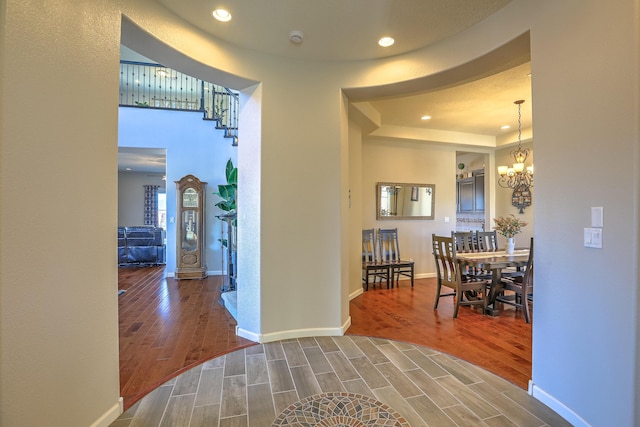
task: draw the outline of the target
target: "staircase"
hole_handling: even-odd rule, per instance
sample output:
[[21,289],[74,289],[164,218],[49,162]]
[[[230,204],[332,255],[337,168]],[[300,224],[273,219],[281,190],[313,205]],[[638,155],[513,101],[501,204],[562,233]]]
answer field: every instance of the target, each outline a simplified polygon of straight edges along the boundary
[[120,93],[119,106],[128,107],[162,109],[199,112],[203,114],[203,119],[215,122],[215,129],[224,131],[224,138],[230,138],[233,146],[238,146],[238,119],[239,97],[238,93],[224,87],[189,76],[159,64],[131,61],[120,61]]

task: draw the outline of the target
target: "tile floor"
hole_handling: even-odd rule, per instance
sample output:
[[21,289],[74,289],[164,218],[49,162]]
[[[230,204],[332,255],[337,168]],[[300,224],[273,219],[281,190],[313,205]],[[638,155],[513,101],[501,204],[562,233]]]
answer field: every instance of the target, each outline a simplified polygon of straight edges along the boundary
[[566,421],[518,387],[484,370],[459,359],[425,347],[390,340],[357,336],[315,337],[286,340],[258,345],[230,353],[193,368],[161,386],[131,407],[114,422],[110,427],[203,426],[236,427],[336,426],[512,426],[571,426]]

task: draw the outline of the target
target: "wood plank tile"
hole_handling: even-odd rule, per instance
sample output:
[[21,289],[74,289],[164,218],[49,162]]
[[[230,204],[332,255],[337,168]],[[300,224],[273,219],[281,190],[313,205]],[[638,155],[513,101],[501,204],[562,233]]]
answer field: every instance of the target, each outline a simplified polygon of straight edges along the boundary
[[483,396],[484,400],[490,400],[493,407],[500,413],[504,415],[518,425],[533,426],[541,426],[545,424],[542,420],[520,406],[516,404],[514,406],[514,401],[496,390],[488,384],[482,382],[480,383],[470,385],[469,388],[479,395]]
[[389,382],[385,378],[367,358],[363,356],[363,357],[354,358],[349,360],[359,374],[362,379],[366,382],[367,386],[374,390],[377,388],[389,386]]
[[273,398],[275,410],[278,415],[288,407],[292,404],[300,400],[296,391],[292,390],[293,391],[288,391],[277,393],[273,393]]
[[322,392],[341,392],[346,391],[342,383],[334,372],[329,372],[327,373],[316,374],[316,379],[319,385]]
[[540,419],[550,426],[559,427],[571,427],[571,424],[565,420],[537,399],[531,399],[529,395],[522,390],[521,390],[514,387],[507,391],[503,392],[504,395],[528,411],[536,415],[536,417]]
[[290,368],[291,373],[295,386],[297,392],[301,399],[310,396],[321,393],[321,389],[310,367],[308,366],[296,366]]
[[497,410],[487,403],[482,397],[482,395],[477,393],[465,385],[456,378],[452,376],[437,378],[438,383],[446,389],[452,394],[474,414],[479,418],[483,419],[495,416],[499,414]]
[[395,389],[405,398],[416,396],[422,394],[421,390],[394,365],[391,362],[375,365],[378,370]]
[[223,386],[223,374],[224,370],[221,366],[220,368],[202,370],[195,401],[195,406],[219,404],[221,403],[222,390]]
[[407,371],[404,373],[440,408],[442,408],[455,405],[460,403],[455,397],[454,395],[423,371],[419,369]]
[[411,350],[403,351],[403,354],[409,358],[412,362],[424,371],[433,378],[435,378],[450,374],[443,368],[423,353],[415,348]]
[[282,343],[278,341],[279,342],[272,342],[264,344],[264,348],[268,361],[273,360],[284,359],[285,357],[284,351],[282,347]]
[[165,409],[170,397],[173,386],[166,386],[162,387],[159,387],[149,394],[145,400],[141,402],[130,424],[130,427],[138,427],[159,426]]
[[160,427],[166,427],[184,425],[189,425],[192,411],[195,394],[190,394],[186,395],[179,395],[171,397],[166,407],[166,410],[161,422]]
[[220,404],[214,404],[212,405],[194,406],[191,421],[188,427],[206,427],[217,426],[219,422],[219,418]]
[[371,390],[361,378],[359,378],[354,380],[344,381],[342,383],[347,392],[355,393],[367,396],[375,396]]
[[195,394],[198,389],[198,385],[200,381],[200,377],[202,370],[202,366],[198,366],[190,370],[189,370],[176,378],[175,386],[172,392],[172,396],[182,395],[187,394]]
[[359,357],[364,357],[365,355],[353,341],[347,336],[342,337],[334,337],[334,340],[340,349],[345,355],[348,359]]
[[246,356],[247,384],[250,385],[261,383],[269,383],[269,376],[268,374],[266,357],[264,353],[260,353],[258,354],[251,354]]
[[427,421],[419,414],[412,407],[393,387],[389,386],[390,387],[384,387],[373,390],[376,399],[392,408],[407,420],[411,427],[428,427]]
[[456,427],[456,423],[442,410],[436,405],[425,395],[421,395],[406,399],[413,409],[424,419],[428,421],[429,425],[441,427]]
[[271,392],[270,386],[267,382],[261,384],[251,385],[247,386],[248,412],[248,417],[249,425],[256,426],[269,426],[274,420],[276,416],[274,409],[274,404]]
[[379,350],[377,345],[372,342],[371,340],[366,337],[352,337],[353,340],[366,356],[373,364],[384,363],[389,362],[389,359]]
[[284,342],[282,345],[289,367],[307,365],[309,364],[305,355],[298,341]]
[[325,373],[330,372],[334,372],[331,366],[320,347],[315,347],[309,347],[303,348],[304,353],[308,361],[311,368],[315,374]]
[[339,349],[339,348],[335,342],[332,337],[326,336],[322,336],[318,337],[315,337],[316,341],[322,350],[326,353],[336,351],[340,350]]
[[464,427],[475,427],[482,424],[482,420],[471,411],[463,405],[458,405],[450,407],[444,409],[444,412],[454,421],[457,426]]
[[477,375],[466,367],[459,364],[452,358],[450,356],[443,354],[439,354],[430,356],[430,358],[456,378],[464,384],[468,385],[470,384],[477,383],[482,381]]
[[271,360],[267,362],[268,370],[271,382],[272,392],[277,393],[285,391],[295,390],[293,380],[288,366],[285,359],[280,359],[276,360]]
[[220,417],[224,418],[247,414],[247,401],[246,380],[244,375],[236,375],[238,376],[224,377],[223,382],[223,392],[224,398],[221,402]]
[[245,374],[245,350],[240,350],[227,354],[225,363],[224,372],[224,377],[231,376],[235,376]]
[[507,418],[503,415],[499,415],[499,416],[494,417],[483,420],[484,424],[488,425],[490,427],[518,427],[517,425],[512,422]]
[[400,350],[391,343],[386,345],[379,345],[377,348],[393,363],[402,371],[414,369],[418,366],[414,363]]
[[249,426],[248,422],[247,415],[242,415],[233,417],[225,418],[221,418],[219,421],[219,427],[247,427]]
[[333,352],[329,353],[325,353],[325,355],[332,366],[338,377],[342,381],[347,381],[361,378],[356,370],[342,352]]

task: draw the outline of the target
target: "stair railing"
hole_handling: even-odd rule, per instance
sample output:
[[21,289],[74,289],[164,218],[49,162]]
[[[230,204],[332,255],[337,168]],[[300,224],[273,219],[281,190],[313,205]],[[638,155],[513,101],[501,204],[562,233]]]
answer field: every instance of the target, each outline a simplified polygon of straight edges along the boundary
[[222,86],[209,82],[204,81],[158,64],[123,60],[120,64],[120,88],[119,105],[126,107],[179,110],[184,111],[195,111],[203,113],[203,119],[215,121],[215,128],[224,130],[224,136],[232,139],[233,145],[237,145],[238,115],[239,95],[235,92]]

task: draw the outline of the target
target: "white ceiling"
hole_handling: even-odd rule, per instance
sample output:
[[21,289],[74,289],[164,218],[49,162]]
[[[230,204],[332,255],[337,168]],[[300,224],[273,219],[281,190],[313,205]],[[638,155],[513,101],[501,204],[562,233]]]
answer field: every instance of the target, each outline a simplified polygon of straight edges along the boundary
[[[311,60],[354,60],[373,59],[397,55],[421,48],[448,37],[477,23],[506,5],[511,0],[177,0],[156,0],[175,14],[210,35],[241,47],[275,55]],[[231,21],[224,23],[212,19],[212,11],[219,7],[226,8],[232,15]],[[378,38],[389,35],[397,41],[392,47],[384,48],[377,45]],[[303,42],[297,46],[288,39],[292,30],[299,30],[304,34]]]
[[165,174],[166,166],[166,149],[160,148],[141,148],[119,147],[118,152],[118,170],[124,172],[130,172],[156,174]]
[[[181,18],[214,37],[242,47],[271,54],[308,60],[357,60],[381,58],[411,51],[444,39],[477,23],[506,5],[511,0],[244,0],[228,2],[213,0],[156,0]],[[522,107],[522,128],[532,127],[530,62],[526,62],[511,69],[457,86],[431,92],[369,101],[381,114],[382,124],[460,132],[497,137],[517,130],[517,108],[513,102],[519,99],[526,100]],[[215,21],[211,14],[214,8],[225,6],[234,18],[226,23]],[[384,49],[378,46],[377,39],[384,35],[391,35],[397,41],[393,47]],[[120,154],[121,168],[126,166],[124,162],[136,162],[133,166],[142,168],[143,160],[133,158],[134,153]],[[301,30],[305,36],[303,42],[297,45],[288,40],[291,30]],[[158,158],[150,158],[146,164],[150,169]],[[433,116],[428,122],[419,119],[424,115]],[[500,130],[502,125],[511,125],[511,130]]]

